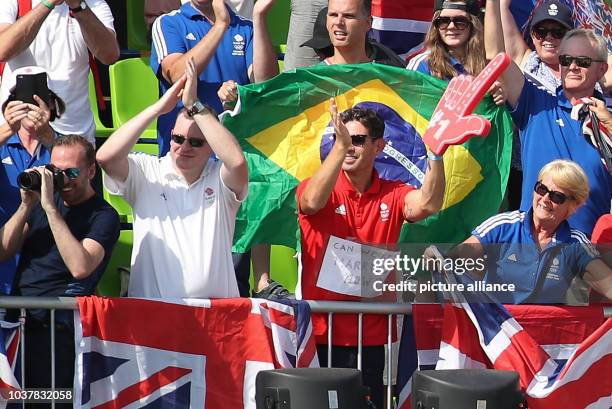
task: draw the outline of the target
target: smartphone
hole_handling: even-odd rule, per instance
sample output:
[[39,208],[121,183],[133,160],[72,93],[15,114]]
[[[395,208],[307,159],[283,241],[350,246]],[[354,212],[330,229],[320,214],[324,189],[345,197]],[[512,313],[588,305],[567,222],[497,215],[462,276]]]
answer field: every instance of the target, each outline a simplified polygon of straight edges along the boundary
[[15,93],[16,99],[28,103],[37,104],[32,95],[38,95],[43,101],[48,102],[49,96],[49,90],[47,84],[47,73],[39,73],[37,74],[21,74],[17,75]]

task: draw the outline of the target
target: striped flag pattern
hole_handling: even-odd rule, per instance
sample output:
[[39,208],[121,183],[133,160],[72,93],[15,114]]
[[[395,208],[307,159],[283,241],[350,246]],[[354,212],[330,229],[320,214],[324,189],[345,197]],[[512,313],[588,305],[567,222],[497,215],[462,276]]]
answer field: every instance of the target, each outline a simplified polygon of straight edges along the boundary
[[[519,375],[522,390],[526,393],[530,409],[549,409],[563,407],[596,409],[601,408],[609,409],[612,405],[612,380],[607,376],[601,376],[612,371],[612,318],[604,321],[602,307],[510,306],[506,308],[497,303],[478,304],[457,303],[445,305],[444,310],[437,305],[414,309],[415,333],[420,369],[430,369],[434,363],[437,369],[486,368],[517,371]],[[400,390],[400,408],[406,409],[410,407],[410,392]],[[404,357],[400,356],[400,365],[411,365],[412,356]],[[440,341],[437,357],[435,348],[436,338]]]

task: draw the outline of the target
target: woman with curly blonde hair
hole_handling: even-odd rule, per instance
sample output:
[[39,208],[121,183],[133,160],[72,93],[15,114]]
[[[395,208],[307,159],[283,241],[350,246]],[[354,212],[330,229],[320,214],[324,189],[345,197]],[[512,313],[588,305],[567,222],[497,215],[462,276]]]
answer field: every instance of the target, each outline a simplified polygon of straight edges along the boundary
[[484,68],[486,64],[484,45],[484,37],[483,24],[479,19],[480,9],[476,0],[456,1],[451,0],[443,1],[437,0],[432,23],[426,35],[425,44],[427,50],[411,59],[407,68],[425,73],[444,80],[449,80],[458,75],[463,74],[478,75]]

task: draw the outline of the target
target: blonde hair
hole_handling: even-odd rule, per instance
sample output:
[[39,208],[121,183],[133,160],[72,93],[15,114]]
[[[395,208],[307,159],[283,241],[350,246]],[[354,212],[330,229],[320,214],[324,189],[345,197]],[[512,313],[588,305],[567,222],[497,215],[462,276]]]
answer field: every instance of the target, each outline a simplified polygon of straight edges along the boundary
[[555,160],[543,166],[538,175],[539,182],[546,176],[550,176],[555,184],[559,187],[569,192],[572,200],[576,203],[577,207],[585,203],[589,195],[589,185],[587,176],[581,167],[575,162],[567,160]]
[[[425,44],[430,53],[428,60],[428,64],[431,75],[444,80],[460,75],[451,64],[451,55],[447,46],[443,41],[438,29],[432,23],[425,37]],[[464,47],[464,61],[461,62],[466,73],[472,75],[477,75],[484,69],[486,62],[484,43],[484,31],[483,26],[479,18],[467,12],[467,17],[471,24],[469,28],[470,34],[467,42]],[[440,16],[442,10],[437,10],[434,14],[432,22]]]

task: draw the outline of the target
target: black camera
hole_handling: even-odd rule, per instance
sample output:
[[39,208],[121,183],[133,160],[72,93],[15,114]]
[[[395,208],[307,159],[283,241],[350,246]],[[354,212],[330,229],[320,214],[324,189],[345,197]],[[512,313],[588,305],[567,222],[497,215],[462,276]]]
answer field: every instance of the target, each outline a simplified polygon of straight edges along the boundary
[[[20,173],[17,178],[17,182],[20,188],[26,190],[41,191],[41,186],[42,181],[41,174],[37,170],[33,170]],[[53,174],[53,181],[54,191],[60,191],[64,186],[64,172],[57,168],[49,164],[44,167],[50,170]]]

